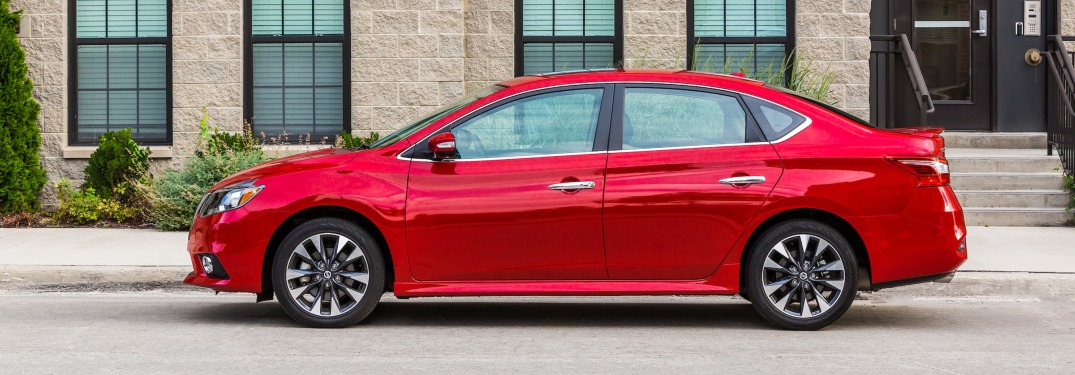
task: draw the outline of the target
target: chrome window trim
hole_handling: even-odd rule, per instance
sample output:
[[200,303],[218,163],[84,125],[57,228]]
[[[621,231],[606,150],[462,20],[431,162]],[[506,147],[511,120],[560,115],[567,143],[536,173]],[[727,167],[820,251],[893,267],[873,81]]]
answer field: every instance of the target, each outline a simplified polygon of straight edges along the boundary
[[[638,152],[719,147],[782,143],[794,136],[812,124],[812,118],[785,106],[767,99],[733,90],[702,85],[673,82],[641,81],[606,81],[602,82],[596,82],[574,83],[542,87],[519,92],[505,97],[472,110],[434,131],[397,154],[396,158],[400,160],[427,162],[433,163],[438,162],[446,162],[427,159],[402,157],[419,144],[426,142],[431,136],[455,125],[463,119],[488,107],[499,104],[518,96],[543,90],[577,86],[617,84],[649,84],[691,87],[713,90],[721,90],[744,96],[748,96],[774,105],[803,117],[805,121],[783,137],[774,141],[752,142],[691,146],[682,146],[644,149],[593,151],[574,153],[485,158],[475,159],[454,159],[449,162],[463,162],[522,159],[608,153]],[[743,108],[749,113],[749,108]]]

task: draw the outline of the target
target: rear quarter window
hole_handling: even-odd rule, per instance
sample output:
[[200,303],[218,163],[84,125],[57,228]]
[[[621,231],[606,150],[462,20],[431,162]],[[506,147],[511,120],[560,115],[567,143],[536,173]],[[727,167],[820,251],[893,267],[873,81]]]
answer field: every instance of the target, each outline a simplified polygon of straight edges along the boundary
[[788,135],[806,121],[805,117],[778,105],[752,97],[744,95],[743,98],[751,112],[754,116],[765,137],[769,141],[775,141]]

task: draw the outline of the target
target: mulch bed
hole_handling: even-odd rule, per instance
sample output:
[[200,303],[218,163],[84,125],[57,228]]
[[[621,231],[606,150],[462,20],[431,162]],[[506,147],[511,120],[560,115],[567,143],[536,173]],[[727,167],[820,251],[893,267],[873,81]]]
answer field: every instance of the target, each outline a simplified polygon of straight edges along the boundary
[[16,213],[0,215],[0,228],[111,228],[134,229],[157,229],[153,223],[141,221],[136,221],[120,222],[105,220],[84,224],[77,224],[55,219],[46,213]]

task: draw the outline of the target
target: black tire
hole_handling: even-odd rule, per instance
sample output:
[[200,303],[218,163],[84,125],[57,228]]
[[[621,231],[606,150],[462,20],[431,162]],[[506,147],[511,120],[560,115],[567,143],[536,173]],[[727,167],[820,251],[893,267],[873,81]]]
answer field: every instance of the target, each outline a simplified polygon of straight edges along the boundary
[[[851,246],[841,233],[830,226],[814,220],[797,219],[781,223],[769,229],[758,240],[752,249],[747,263],[746,282],[747,292],[755,309],[766,321],[779,328],[791,330],[816,330],[826,327],[840,318],[850,307],[857,291],[857,261]],[[801,235],[807,236],[806,252],[801,250]],[[767,293],[764,284],[769,284],[771,293]],[[830,245],[823,248],[822,240]],[[767,267],[766,259],[773,261]],[[778,243],[784,251],[779,252]]]
[[[272,270],[272,281],[275,295],[284,311],[297,322],[306,326],[318,328],[336,328],[352,326],[366,318],[376,306],[384,292],[386,269],[383,253],[376,241],[368,232],[352,222],[336,218],[320,218],[303,223],[291,231],[282,242],[275,255]],[[328,298],[328,314],[324,313],[326,301],[314,296],[315,291],[292,297],[290,285],[298,285],[297,291],[312,288],[320,290],[319,295]],[[293,271],[309,272],[310,276],[298,277],[288,280],[287,273],[289,268]],[[316,237],[329,256],[323,259],[313,243]],[[363,274],[369,279],[364,283],[347,276]],[[348,262],[340,260],[349,258],[356,250],[363,259],[358,256]],[[300,257],[298,248],[301,244],[308,258]],[[326,279],[323,275],[326,270],[333,276]],[[360,297],[355,299],[353,292],[360,292]],[[357,245],[352,248],[344,239]],[[334,271],[335,264],[344,266]],[[319,269],[317,264],[325,264]]]

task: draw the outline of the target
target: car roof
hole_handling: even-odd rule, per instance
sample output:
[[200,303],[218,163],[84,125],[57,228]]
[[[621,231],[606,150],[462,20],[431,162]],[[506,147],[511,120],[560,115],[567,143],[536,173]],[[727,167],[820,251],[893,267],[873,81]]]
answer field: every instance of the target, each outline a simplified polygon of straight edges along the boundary
[[725,74],[686,70],[660,69],[608,69],[595,69],[564,71],[522,76],[498,83],[506,87],[510,87],[533,83],[540,85],[555,85],[561,83],[585,81],[594,82],[608,81],[625,82],[678,81],[696,81],[719,85],[723,83],[757,86],[763,86],[765,82],[730,74]]

